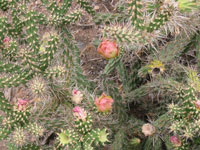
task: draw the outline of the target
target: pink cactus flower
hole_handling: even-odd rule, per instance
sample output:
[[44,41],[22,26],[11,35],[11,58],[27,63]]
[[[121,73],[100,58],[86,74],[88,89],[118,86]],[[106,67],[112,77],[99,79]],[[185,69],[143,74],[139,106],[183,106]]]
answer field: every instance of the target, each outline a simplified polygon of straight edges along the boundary
[[5,37],[3,40],[3,42],[6,48],[9,47],[10,39],[9,37]]
[[82,92],[76,89],[75,88],[72,92],[72,101],[77,104],[80,104],[83,99],[83,94],[81,93]]
[[9,37],[5,37],[3,41],[3,43],[9,42],[10,40],[10,38]]
[[198,101],[195,101],[195,106],[197,110],[200,110],[200,100],[196,100]]
[[77,106],[73,108],[73,113],[74,117],[75,117],[80,120],[80,119],[84,121],[86,121],[87,113],[84,109],[78,106]]
[[79,93],[80,92],[76,89],[75,88],[72,92],[73,95],[75,95]]
[[177,147],[181,146],[181,142],[177,136],[172,136],[171,135],[170,140],[173,145]]
[[25,110],[29,102],[27,101],[29,100],[18,99],[17,105],[17,109],[20,111],[21,111]]
[[98,49],[98,53],[107,59],[110,59],[118,56],[119,52],[119,50],[116,43],[113,41],[107,40],[103,40],[99,46]]
[[99,112],[108,112],[112,109],[112,105],[114,101],[110,96],[107,96],[103,93],[99,98],[96,98],[95,103]]

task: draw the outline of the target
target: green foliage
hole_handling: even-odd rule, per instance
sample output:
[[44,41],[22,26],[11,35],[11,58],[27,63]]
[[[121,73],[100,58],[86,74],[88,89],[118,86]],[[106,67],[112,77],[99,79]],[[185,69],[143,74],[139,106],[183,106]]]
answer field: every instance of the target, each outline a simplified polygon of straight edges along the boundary
[[8,8],[9,3],[8,0],[1,0],[0,3],[0,8],[4,11],[6,11]]
[[[199,9],[199,2],[195,1],[181,0],[176,1],[170,0],[145,1],[139,0],[117,1],[116,6],[114,1],[110,2],[81,0],[44,0],[38,1],[0,0],[1,15],[0,20],[0,46],[1,50],[0,59],[0,89],[0,109],[2,113],[0,132],[0,139],[10,141],[8,148],[12,150],[17,149],[24,150],[55,149],[92,150],[96,148],[101,149],[108,141],[113,150],[143,149],[148,150],[174,149],[183,150],[199,148],[199,112],[200,106],[198,98],[200,90],[199,72]],[[99,38],[99,29],[102,29],[102,39],[109,39],[115,41],[120,52],[117,57],[108,61],[104,69],[98,72],[98,76],[91,81],[83,70],[80,50],[77,46],[81,40],[76,42],[74,37],[70,30],[83,30],[88,29],[95,29]],[[95,99],[100,93],[105,93],[113,98],[114,102],[112,109],[108,114],[102,114],[95,112]],[[80,89],[83,100],[78,104],[89,110],[91,114],[87,113],[87,117],[82,119],[78,118],[72,118],[71,109],[74,105],[73,96],[78,93],[72,93],[73,89]],[[10,89],[22,86],[26,88],[28,95],[22,93],[22,96],[10,101],[3,95],[3,90]],[[141,128],[145,122],[149,122],[157,129],[154,134],[147,136]],[[60,128],[64,129],[57,136],[59,142],[54,145],[48,144],[51,137],[45,137],[44,133],[58,133]],[[175,147],[170,139],[171,135],[180,136],[181,146]],[[100,3],[107,9],[106,13],[97,8],[92,8]],[[20,98],[25,99],[26,95],[28,105],[19,103]],[[90,22],[89,27],[81,22],[86,20]],[[83,16],[80,24],[76,26],[76,22]],[[99,10],[97,14],[94,9]],[[111,48],[107,46],[105,50]]]
[[143,10],[142,9],[144,4],[140,1],[142,0],[132,0],[134,1],[130,1],[129,6],[129,13],[131,17],[132,24],[135,25],[136,28],[143,30],[145,29],[143,14]]
[[91,6],[90,6],[88,1],[86,0],[77,0],[78,4],[80,4],[80,6],[86,10],[89,14],[94,15],[95,15],[95,12]]
[[127,16],[128,18],[128,15],[126,15],[119,13],[96,13],[95,17],[94,15],[94,20],[96,24],[109,23],[116,21],[122,21],[124,20],[125,21],[129,19],[125,18]]
[[[31,1],[13,1],[1,0],[0,5],[1,9],[4,10],[6,15],[1,15],[0,20],[0,25],[1,29],[0,34],[0,41],[2,52],[0,56],[1,60],[0,65],[0,72],[4,74],[0,78],[0,88],[18,87],[20,84],[28,87],[32,95],[32,99],[42,99],[44,95],[48,93],[46,82],[43,81],[44,78],[49,81],[48,86],[55,83],[52,82],[56,78],[64,77],[66,73],[70,76],[71,71],[77,72],[82,72],[78,63],[76,66],[70,65],[76,63],[76,60],[68,59],[67,56],[66,51],[60,48],[67,49],[74,55],[74,49],[76,49],[77,57],[79,57],[78,48],[71,43],[72,39],[68,38],[66,45],[62,45],[60,41],[65,41],[67,37],[72,35],[68,32],[64,36],[60,31],[65,29],[60,29],[61,25],[73,23],[79,19],[82,15],[83,11],[79,9],[77,10],[68,12],[72,4],[72,0],[65,0],[57,2],[44,0],[39,4],[46,13],[42,13],[30,5]],[[0,108],[5,114],[5,118],[2,122],[0,138],[3,139],[8,139],[11,134],[15,137],[15,145],[20,146],[21,149],[40,149],[40,146],[26,137],[27,135],[23,132],[31,132],[29,136],[33,136],[33,139],[37,140],[37,138],[43,135],[44,129],[40,126],[31,122],[30,121],[34,115],[34,111],[27,108],[20,109],[19,103],[13,102],[13,105],[5,98],[3,93],[0,93]],[[81,7],[85,8],[88,12],[93,14],[94,12],[87,2],[79,1]],[[57,65],[53,64],[58,57],[62,57],[63,63],[62,61]],[[65,70],[66,68],[70,68],[70,72]],[[83,75],[80,73],[79,74],[85,79]],[[44,31],[40,32],[42,28]]]
[[170,12],[166,11],[162,11],[158,16],[154,18],[154,19],[149,25],[147,28],[148,33],[149,32],[153,32],[154,30],[158,30],[163,24],[164,26],[164,23],[168,21],[168,19],[170,16]]
[[97,146],[98,145],[103,144],[109,140],[107,139],[108,133],[106,133],[106,129],[105,128],[101,130],[101,129],[98,128],[94,129],[92,127],[92,119],[90,115],[88,113],[87,116],[85,120],[79,119],[75,120],[75,130],[65,130],[58,134],[58,139],[61,145],[65,146],[78,150],[82,149],[87,150],[92,150],[93,148],[93,144]]

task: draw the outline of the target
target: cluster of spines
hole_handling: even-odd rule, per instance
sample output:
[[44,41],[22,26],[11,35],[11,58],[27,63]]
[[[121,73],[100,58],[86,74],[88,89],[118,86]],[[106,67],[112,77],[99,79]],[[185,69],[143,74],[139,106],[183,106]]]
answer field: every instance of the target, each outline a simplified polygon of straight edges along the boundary
[[48,78],[53,78],[57,77],[64,76],[64,75],[66,72],[66,70],[64,66],[60,65],[56,66],[54,66],[49,68],[45,70],[45,72]]
[[40,125],[37,123],[29,123],[28,127],[27,125],[27,130],[34,136],[37,138],[38,137],[42,136],[44,132],[44,128]]
[[[49,10],[53,16],[54,15],[59,16],[59,8],[56,2],[54,1],[50,1],[50,3],[46,2],[45,1],[45,5],[47,5],[47,10]],[[59,2],[58,1],[58,3],[59,3]]]
[[91,6],[90,6],[88,1],[84,0],[78,0],[79,1],[77,1],[79,5],[80,3],[80,5],[84,10],[85,8],[85,12],[86,10],[89,14],[94,15],[95,15],[95,12]]
[[37,13],[31,10],[32,11],[27,12],[25,16],[25,20],[26,32],[26,41],[27,41],[29,45],[28,46],[30,50],[35,52],[36,54],[39,50],[39,40],[38,29],[37,22],[38,18],[37,20],[38,16]]
[[26,144],[19,148],[22,150],[40,150],[40,146],[37,145],[33,143],[29,143],[31,144]]
[[51,17],[49,17],[49,23],[55,25],[68,24],[72,23],[76,21],[80,18],[82,14],[82,10],[76,10],[72,12],[71,13],[64,16],[60,16],[54,15]]
[[99,141],[98,138],[100,130],[101,129],[94,129],[92,130],[85,135],[84,138],[84,143],[88,143],[85,145],[92,145],[92,144],[94,141],[96,145],[97,145]]
[[194,70],[190,69],[192,70],[189,70],[187,74],[188,74],[188,84],[198,92],[200,91],[200,83],[198,75],[198,72]]
[[2,51],[3,56],[9,58],[9,59],[13,59],[16,55],[18,47],[17,42],[15,41],[10,41],[9,44],[9,46],[4,48]]
[[21,126],[25,126],[23,125],[28,124],[29,120],[30,113],[28,107],[26,110],[22,111],[16,110],[18,111],[13,111],[11,117],[10,115],[10,119],[8,120],[12,120],[13,123],[14,121],[13,126],[14,127]]
[[58,36],[51,35],[48,40],[47,45],[45,45],[44,50],[44,52],[41,56],[40,64],[40,68],[44,71],[49,65],[51,60],[53,59],[53,55],[54,55],[57,49],[58,44],[58,40],[59,40]]
[[92,127],[92,119],[90,115],[88,113],[87,119],[86,117],[86,121],[80,120],[76,120],[75,122],[75,126],[78,132],[82,133],[80,134],[85,134],[91,131]]
[[77,10],[73,12],[72,12],[64,17],[63,20],[64,18],[64,23],[67,24],[72,23],[78,20],[81,16],[83,11],[81,10]]
[[150,32],[154,32],[152,31],[157,30],[163,25],[167,22],[171,14],[168,10],[165,10],[161,11],[159,15],[155,17],[153,21],[151,22],[147,28],[147,31]]
[[178,95],[179,103],[175,105],[173,104],[172,103],[169,107],[172,114],[172,120],[173,122],[171,126],[170,127],[171,131],[175,132],[184,137],[187,139],[191,139],[196,136],[200,129],[198,124],[199,124],[200,111],[196,109],[195,102],[196,101],[198,100],[196,96],[195,95],[195,90],[191,87],[186,87],[188,88],[183,88],[179,90]]
[[105,26],[103,30],[103,35],[106,37],[112,37],[116,40],[120,42],[129,42],[134,43],[138,42],[138,38],[139,40],[141,36],[138,31],[135,31],[131,28],[119,26]]
[[32,74],[31,70],[20,70],[23,72],[16,74],[12,75],[1,78],[0,79],[0,88],[12,87],[16,87],[21,84],[25,84],[27,81],[31,79]]
[[17,146],[21,146],[25,145],[25,144],[27,141],[27,135],[26,137],[25,132],[23,128],[19,127],[18,128],[17,127],[13,133],[13,134],[12,138],[15,143]]
[[47,10],[49,10],[53,16],[54,15],[61,17],[64,16],[67,12],[69,8],[72,4],[72,0],[67,0],[59,1],[59,0],[56,2],[55,1],[47,2],[48,1],[44,2],[45,4],[46,7],[47,5]]
[[0,20],[0,44],[4,43],[3,42],[4,37],[5,38],[8,33],[9,29],[8,27],[7,18],[6,17],[2,17],[1,15]]
[[106,129],[102,129],[102,130],[98,128],[94,129],[93,129],[85,135],[84,136],[83,141],[84,149],[88,149],[88,150],[92,149],[92,144],[96,145],[96,146],[100,144],[104,145],[106,141],[107,142],[108,141],[107,137],[108,133],[106,133]]
[[0,60],[0,72],[11,73],[19,73],[21,71],[21,67],[18,65],[9,63],[1,62]]
[[9,103],[7,99],[6,100],[2,92],[0,92],[0,110],[4,111],[4,112],[8,115],[12,109],[12,107],[10,103]]
[[47,92],[47,86],[48,88],[47,84],[43,78],[39,76],[34,77],[32,80],[30,80],[29,88],[30,87],[31,92],[34,97],[38,97],[37,98],[42,96],[46,94]]
[[194,89],[190,87],[186,89],[181,89],[179,93],[179,100],[182,102],[178,105],[182,106],[179,108],[179,106],[171,107],[171,111],[172,111],[174,115],[174,119],[177,118],[178,120],[183,118],[187,119],[186,118],[190,119],[187,117],[192,114],[193,115],[192,119],[198,119],[198,115],[197,118],[195,117],[198,113],[198,112],[195,107],[194,103],[197,99],[194,93]]
[[98,13],[94,16],[94,20],[96,24],[105,23],[109,23],[116,20],[117,21],[127,20],[123,14],[117,13]]
[[5,11],[9,8],[9,4],[8,0],[1,0],[0,3],[0,8],[4,11]]
[[131,0],[129,3],[129,13],[131,17],[132,24],[137,28],[141,30],[144,30],[145,28],[143,13],[142,7],[143,9],[144,5],[141,1],[142,0]]
[[23,17],[20,18],[21,14],[22,16],[22,11],[25,9],[20,9],[20,10],[16,8],[17,6],[13,7],[9,10],[11,10],[12,18],[12,24],[10,24],[10,27],[9,34],[13,36],[14,37],[19,36],[22,31],[23,26],[24,28],[24,21],[25,21]]
[[2,140],[8,137],[8,136],[12,131],[11,127],[10,129],[9,126],[5,125],[7,126],[1,127],[0,128],[0,140]]
[[61,133],[57,135],[59,136],[58,139],[60,141],[60,145],[66,146],[65,145],[72,147],[77,147],[78,144],[79,146],[81,142],[80,140],[80,136],[73,130],[67,129],[69,130],[61,131]]
[[2,125],[3,125],[1,129],[0,136],[1,134],[0,138],[2,139],[7,137],[14,129],[14,128],[23,126],[28,123],[28,119],[30,115],[29,109],[28,108],[23,111],[18,110],[14,110],[12,106],[8,101],[3,95],[3,93],[1,93],[0,102],[1,102],[0,109],[5,112],[6,116],[7,117],[3,120]]
[[[48,5],[47,9],[50,10],[51,14],[48,20],[49,23],[52,24],[56,25],[67,24],[74,22],[79,19],[82,14],[82,10],[78,10],[74,11],[69,14],[66,15],[67,12],[69,8],[72,4],[72,0],[64,0],[61,2],[62,1],[54,2],[50,2]],[[83,5],[86,6],[85,2]]]
[[[67,12],[69,8],[72,4],[72,0],[62,0],[64,1],[60,2],[61,4],[59,12],[61,12],[59,14],[61,15],[59,16],[64,16]],[[59,5],[59,4],[58,3],[58,5]]]
[[[60,144],[63,145],[68,145],[66,146],[71,147],[75,150],[81,150],[79,149],[84,148],[84,150],[91,150],[93,149],[92,144],[99,145],[100,143],[103,144],[107,141],[107,132],[106,134],[105,129],[100,130],[99,128],[92,130],[86,134],[80,136],[73,130],[67,130],[62,132],[63,135],[61,140],[61,136],[60,138]],[[102,130],[104,135],[100,134],[102,133]]]

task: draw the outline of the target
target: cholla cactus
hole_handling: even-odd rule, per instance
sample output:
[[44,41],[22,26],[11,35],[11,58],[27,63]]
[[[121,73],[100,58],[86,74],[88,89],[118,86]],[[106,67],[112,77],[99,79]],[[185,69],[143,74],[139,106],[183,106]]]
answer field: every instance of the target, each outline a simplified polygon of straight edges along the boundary
[[35,78],[31,80],[29,86],[32,94],[36,97],[40,97],[46,94],[47,94],[48,90],[48,88],[47,83],[44,81],[45,80],[41,78],[43,77],[35,77]]
[[[103,36],[106,37],[117,40],[120,44],[124,44],[134,46],[135,49],[140,49],[147,46],[156,46],[158,43],[158,39],[167,37],[168,33],[175,34],[180,33],[181,29],[187,31],[188,33],[197,27],[193,26],[189,27],[187,21],[188,20],[187,15],[180,13],[185,9],[189,8],[195,11],[194,7],[199,7],[199,2],[191,1],[187,0],[185,1],[179,0],[181,1],[169,0],[155,1],[133,0],[129,0],[124,2],[124,8],[129,11],[122,12],[128,15],[129,19],[124,26],[123,22],[119,22],[115,25],[105,26],[102,32]],[[198,22],[194,21],[198,27]],[[191,30],[187,30],[188,26]]]
[[83,134],[85,134],[91,130],[92,125],[92,121],[91,117],[83,108],[76,106],[73,110],[74,117],[76,118],[75,122],[75,126],[78,131]]
[[33,124],[29,124],[27,127],[27,130],[37,138],[38,137],[42,136],[43,135],[45,130],[44,129],[44,128],[37,123],[31,123]]
[[77,133],[72,130],[65,130],[67,131],[62,131],[62,132],[58,134],[58,138],[60,142],[60,144],[65,145],[72,145],[73,147],[73,144],[78,144],[76,142],[80,141],[79,140],[79,135],[75,134]]
[[199,107],[199,101],[196,95],[195,96],[195,92],[194,88],[190,87],[186,87],[188,88],[181,88],[178,94],[179,104],[173,104],[169,105],[169,109],[172,115],[172,121],[173,123],[170,128],[172,132],[173,132],[184,138],[183,140],[182,138],[182,144],[180,144],[178,149],[187,149],[187,147],[189,143],[185,142],[188,140],[186,139],[192,139],[199,135],[198,134],[198,133],[200,129],[199,126],[199,118],[200,114]]
[[58,134],[58,139],[61,145],[70,147],[71,148],[78,150],[82,148],[86,150],[91,150],[93,149],[92,145],[94,144],[96,145],[103,144],[104,146],[105,142],[108,142],[107,135],[108,137],[108,133],[106,133],[106,129],[102,129],[102,130],[98,128],[94,129],[92,127],[92,119],[91,117],[83,108],[76,106],[73,110],[74,117],[76,118],[74,124],[75,122],[75,126],[74,130],[65,130]]
[[196,71],[191,69],[191,70],[188,71],[188,84],[197,91],[199,92],[200,90],[200,82]]
[[25,145],[27,141],[27,137],[25,133],[23,128],[16,128],[16,130],[14,131],[12,139],[13,139],[16,145],[21,146]]
[[[5,76],[1,76],[0,81],[0,88],[16,87],[20,85],[24,85],[28,89],[27,92],[31,91],[31,94],[27,104],[25,100],[21,100],[14,106],[4,97],[3,93],[0,93],[0,109],[5,112],[4,126],[1,126],[1,131],[0,138],[3,139],[7,138],[13,131],[18,145],[24,145],[26,142],[23,138],[17,140],[18,136],[18,129],[21,134],[21,128],[26,129],[34,135],[35,137],[42,136],[44,129],[37,124],[31,124],[30,119],[36,114],[34,114],[37,110],[30,112],[30,108],[35,101],[35,99],[41,99],[47,96],[53,98],[54,91],[56,91],[55,87],[58,88],[55,84],[54,80],[67,75],[72,70],[75,72],[78,70],[79,74],[83,76],[80,69],[74,69],[75,65],[69,65],[74,64],[78,65],[78,63],[74,63],[75,59],[71,59],[71,53],[75,52],[69,47],[74,45],[71,43],[72,39],[67,37],[71,35],[67,30],[67,26],[63,27],[62,24],[69,24],[78,20],[84,12],[79,8],[74,11],[70,8],[72,4],[72,0],[65,0],[57,2],[55,1],[38,1],[35,3],[32,1],[24,1],[4,0],[0,2],[0,8],[6,12],[1,13],[0,20],[0,44],[2,50],[0,56],[0,72],[5,74]],[[91,6],[86,1],[78,1],[79,5],[90,13],[95,14]],[[38,142],[35,146],[31,146],[35,144],[29,143],[31,139],[27,139],[27,143],[22,149],[27,149],[37,147]],[[40,13],[36,7],[32,7],[32,3],[39,5],[43,9],[45,13]],[[58,58],[59,58],[56,64],[52,61]],[[66,54],[66,49],[71,50],[70,52]],[[72,82],[76,81],[75,77],[70,81]]]

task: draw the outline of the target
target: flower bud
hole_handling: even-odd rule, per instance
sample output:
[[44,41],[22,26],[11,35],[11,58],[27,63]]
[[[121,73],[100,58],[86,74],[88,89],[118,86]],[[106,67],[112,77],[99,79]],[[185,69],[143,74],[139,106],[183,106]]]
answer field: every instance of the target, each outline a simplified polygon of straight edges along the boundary
[[177,136],[172,136],[171,135],[170,140],[173,145],[177,147],[181,146],[181,142]]
[[198,100],[194,102],[195,104],[196,109],[199,110],[200,110],[200,100]]
[[141,140],[140,139],[135,137],[136,138],[131,139],[130,144],[135,146],[140,144],[141,142]]
[[8,48],[11,40],[9,37],[5,37],[3,40],[3,42],[6,48]]
[[81,118],[82,121],[86,121],[87,116],[87,112],[82,108],[78,106],[77,106],[73,108],[73,113],[74,117],[76,117],[79,121]]
[[118,56],[119,52],[118,48],[115,42],[114,41],[104,40],[103,40],[99,46],[98,49],[98,53],[107,59],[110,59]]
[[72,101],[76,104],[80,104],[83,99],[83,93],[82,95],[81,91],[79,91],[76,89],[75,88],[72,92]]
[[17,106],[17,110],[21,111],[25,110],[28,104],[28,100],[18,99]]
[[143,132],[145,136],[149,136],[153,135],[156,131],[155,127],[149,123],[145,124],[142,126],[142,132]]
[[99,112],[108,112],[112,109],[112,105],[114,101],[110,96],[107,96],[103,93],[99,98],[96,98],[95,103]]

